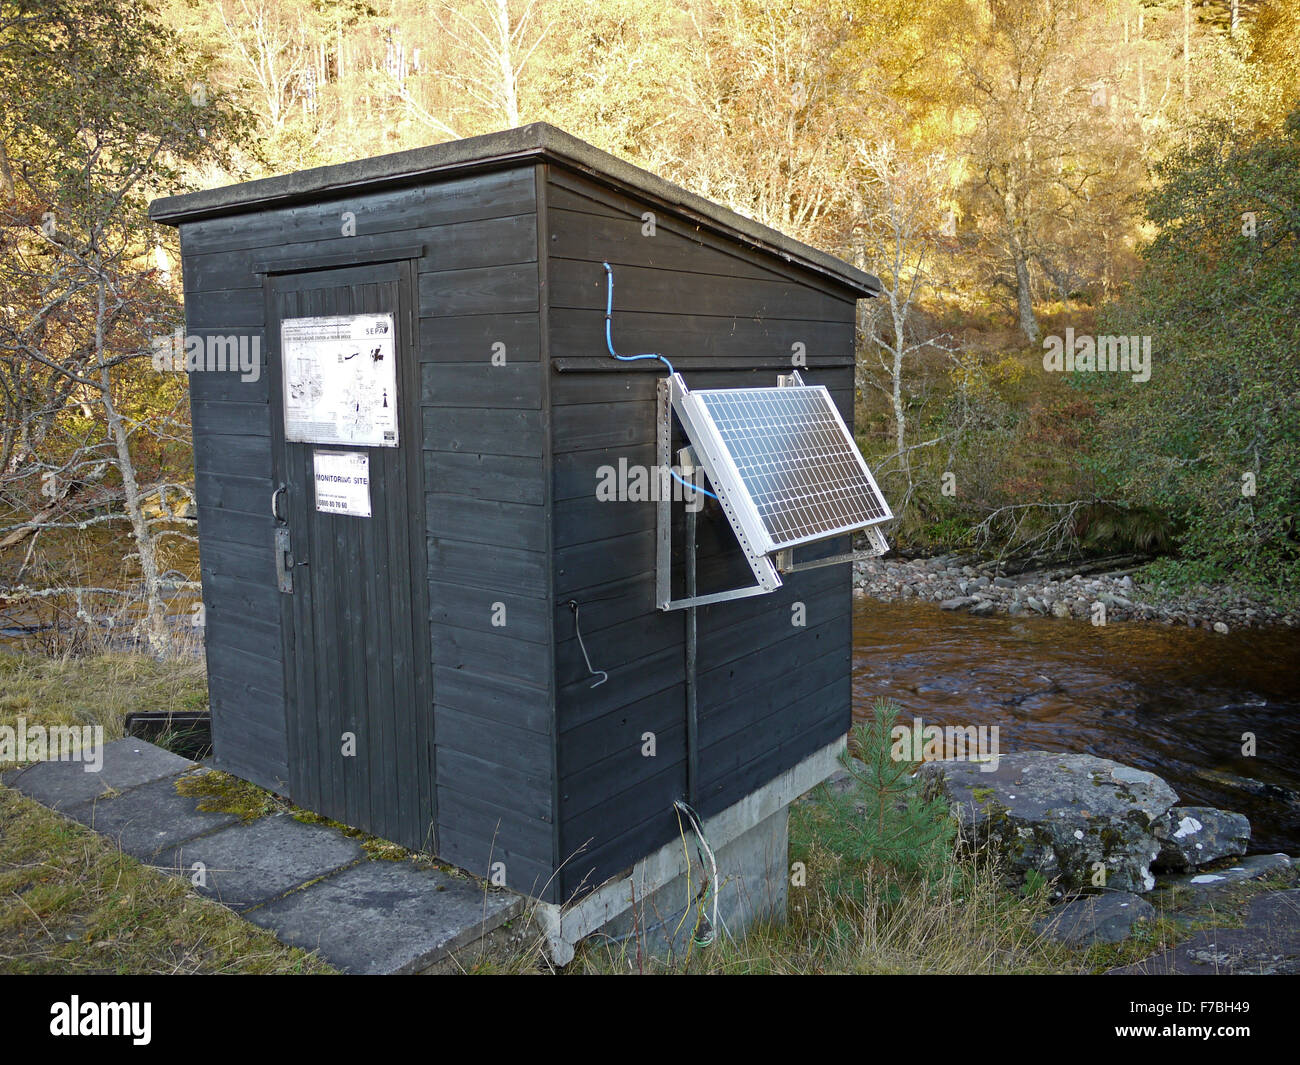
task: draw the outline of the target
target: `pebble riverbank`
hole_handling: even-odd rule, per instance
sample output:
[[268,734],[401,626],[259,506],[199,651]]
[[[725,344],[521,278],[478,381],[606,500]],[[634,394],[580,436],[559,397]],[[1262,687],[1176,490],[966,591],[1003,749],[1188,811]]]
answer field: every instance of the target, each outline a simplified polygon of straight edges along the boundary
[[1297,615],[1251,598],[1238,589],[1206,587],[1194,595],[1175,595],[1155,585],[1135,580],[1128,571],[1085,576],[1058,569],[1010,576],[1000,575],[996,562],[971,563],[949,555],[927,559],[877,558],[854,563],[854,591],[886,602],[913,599],[937,603],[942,609],[966,612],[978,616],[1000,614],[1012,616],[1033,615],[1092,620],[1096,623],[1139,620],[1203,628],[1225,634],[1235,627],[1270,625],[1300,626]]

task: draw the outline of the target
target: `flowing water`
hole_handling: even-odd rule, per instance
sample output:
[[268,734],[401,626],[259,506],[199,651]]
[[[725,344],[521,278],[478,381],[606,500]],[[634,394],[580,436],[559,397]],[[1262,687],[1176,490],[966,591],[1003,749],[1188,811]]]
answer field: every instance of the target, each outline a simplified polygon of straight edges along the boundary
[[[1238,629],[1226,635],[1158,624],[1119,623],[1096,628],[1087,622],[1044,618],[976,617],[917,602],[886,603],[858,596],[854,608],[854,702],[856,715],[868,714],[874,698],[888,697],[902,706],[901,724],[920,716],[925,725],[997,726],[1001,754],[1033,749],[1094,754],[1157,773],[1171,784],[1184,804],[1214,806],[1247,814],[1252,824],[1252,851],[1300,851],[1300,632],[1284,629]],[[1255,736],[1256,755],[1242,755],[1245,733]]]

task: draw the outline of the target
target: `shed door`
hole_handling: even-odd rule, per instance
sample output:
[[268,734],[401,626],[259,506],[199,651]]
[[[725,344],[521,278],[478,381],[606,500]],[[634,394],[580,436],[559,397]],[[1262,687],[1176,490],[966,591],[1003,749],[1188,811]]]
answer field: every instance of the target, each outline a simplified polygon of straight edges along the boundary
[[[432,848],[436,822],[433,774],[432,700],[415,302],[412,263],[397,262],[276,276],[267,279],[269,363],[276,483],[284,486],[274,502],[281,572],[277,574],[284,623],[290,789],[297,804],[409,847]],[[367,338],[353,347],[327,338],[350,330]],[[347,411],[330,408],[342,388],[347,392]],[[388,403],[397,407],[389,429]],[[382,335],[391,318],[393,336]]]

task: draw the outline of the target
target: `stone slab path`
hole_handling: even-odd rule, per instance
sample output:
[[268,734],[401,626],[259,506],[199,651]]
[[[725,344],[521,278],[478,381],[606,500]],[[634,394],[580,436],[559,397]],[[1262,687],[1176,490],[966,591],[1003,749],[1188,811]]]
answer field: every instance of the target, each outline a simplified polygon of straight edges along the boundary
[[525,899],[415,862],[369,859],[358,842],[329,826],[301,822],[282,812],[243,822],[235,815],[198,810],[198,799],[177,793],[176,784],[182,776],[209,771],[140,739],[128,738],[105,745],[101,771],[90,773],[81,762],[42,762],[3,774],[3,784],[111,838],[124,852],[168,874],[187,878],[197,891],[227,906],[288,944],[315,951],[333,966],[348,973],[389,974],[420,972],[521,913]]

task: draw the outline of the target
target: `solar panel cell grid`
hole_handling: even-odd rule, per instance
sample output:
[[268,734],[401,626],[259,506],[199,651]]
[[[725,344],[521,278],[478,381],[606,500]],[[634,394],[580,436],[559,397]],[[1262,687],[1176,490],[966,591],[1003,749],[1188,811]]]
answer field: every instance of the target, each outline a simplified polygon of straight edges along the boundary
[[777,548],[827,537],[891,517],[889,511],[859,459],[857,449],[834,408],[829,392],[822,386],[721,390],[704,390],[693,393],[710,418],[729,454],[768,534]]

